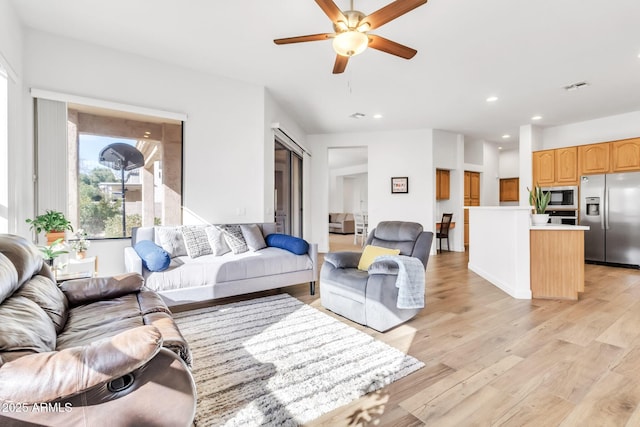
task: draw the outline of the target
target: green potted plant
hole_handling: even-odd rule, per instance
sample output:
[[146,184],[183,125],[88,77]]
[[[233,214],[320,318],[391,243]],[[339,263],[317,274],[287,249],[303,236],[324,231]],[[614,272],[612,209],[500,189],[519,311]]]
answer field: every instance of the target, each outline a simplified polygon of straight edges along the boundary
[[40,251],[42,252],[44,261],[51,267],[53,267],[53,263],[56,257],[60,255],[68,253],[68,251],[63,249],[61,245],[64,239],[62,238],[58,238],[53,242],[46,246],[39,247]]
[[64,234],[66,230],[74,231],[70,221],[66,219],[66,218],[62,212],[51,210],[46,210],[45,214],[38,215],[33,219],[26,219],[26,223],[30,224],[30,229],[35,230],[36,234],[45,233],[47,237],[47,242],[50,246],[55,241],[60,238],[64,239]]
[[551,196],[551,192],[544,192],[540,187],[536,185],[532,191],[527,187],[528,192],[529,190],[529,201],[530,205],[534,207],[534,212],[531,217],[533,225],[543,225],[547,224],[550,215],[545,213],[547,207],[550,201]]

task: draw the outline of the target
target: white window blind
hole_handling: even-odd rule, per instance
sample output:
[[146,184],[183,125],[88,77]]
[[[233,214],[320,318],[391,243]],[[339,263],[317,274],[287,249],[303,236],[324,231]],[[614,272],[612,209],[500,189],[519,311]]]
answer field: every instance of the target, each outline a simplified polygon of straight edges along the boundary
[[67,185],[68,160],[67,149],[67,106],[64,102],[35,98],[35,116],[36,120],[35,133],[35,180],[34,184],[35,204],[36,215],[43,213],[47,210],[54,210],[62,212],[67,215],[68,198]]

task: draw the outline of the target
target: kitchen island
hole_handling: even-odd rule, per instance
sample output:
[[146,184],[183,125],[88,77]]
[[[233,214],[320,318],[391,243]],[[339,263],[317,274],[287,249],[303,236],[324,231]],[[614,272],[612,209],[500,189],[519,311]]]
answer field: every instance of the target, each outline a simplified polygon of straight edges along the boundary
[[577,299],[577,293],[584,289],[584,232],[588,227],[560,225],[530,226],[530,207],[513,206],[515,207],[469,207],[469,261],[468,268],[515,298],[523,299],[542,298]]

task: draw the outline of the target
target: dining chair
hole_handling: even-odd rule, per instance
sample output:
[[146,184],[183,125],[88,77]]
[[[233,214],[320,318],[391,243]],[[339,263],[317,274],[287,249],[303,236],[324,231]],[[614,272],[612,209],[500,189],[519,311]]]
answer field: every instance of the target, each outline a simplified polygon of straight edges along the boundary
[[439,241],[439,252],[442,252],[442,240],[445,239],[447,240],[447,251],[450,251],[449,242],[449,234],[450,226],[452,221],[453,213],[444,213],[441,221],[440,230],[436,232],[436,237]]
[[354,244],[357,244],[359,237],[361,240],[361,244],[363,247],[368,234],[367,227],[367,218],[365,214],[360,212],[354,214],[355,226],[354,240]]

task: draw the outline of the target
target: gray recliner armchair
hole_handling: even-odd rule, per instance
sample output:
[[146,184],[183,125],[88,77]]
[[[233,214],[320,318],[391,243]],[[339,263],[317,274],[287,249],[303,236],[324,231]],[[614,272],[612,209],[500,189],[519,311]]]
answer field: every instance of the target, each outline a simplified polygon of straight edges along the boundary
[[[321,302],[324,307],[355,322],[368,326],[378,331],[383,332],[412,318],[420,312],[421,308],[402,309],[397,307],[398,293],[396,282],[398,271],[397,265],[382,261],[374,262],[366,272],[357,268],[361,256],[360,252],[330,252],[325,255],[320,277],[320,286]],[[433,232],[424,232],[421,224],[410,222],[388,221],[379,223],[377,227],[370,232],[366,244],[400,250],[400,255],[418,258],[426,269],[433,238]]]

